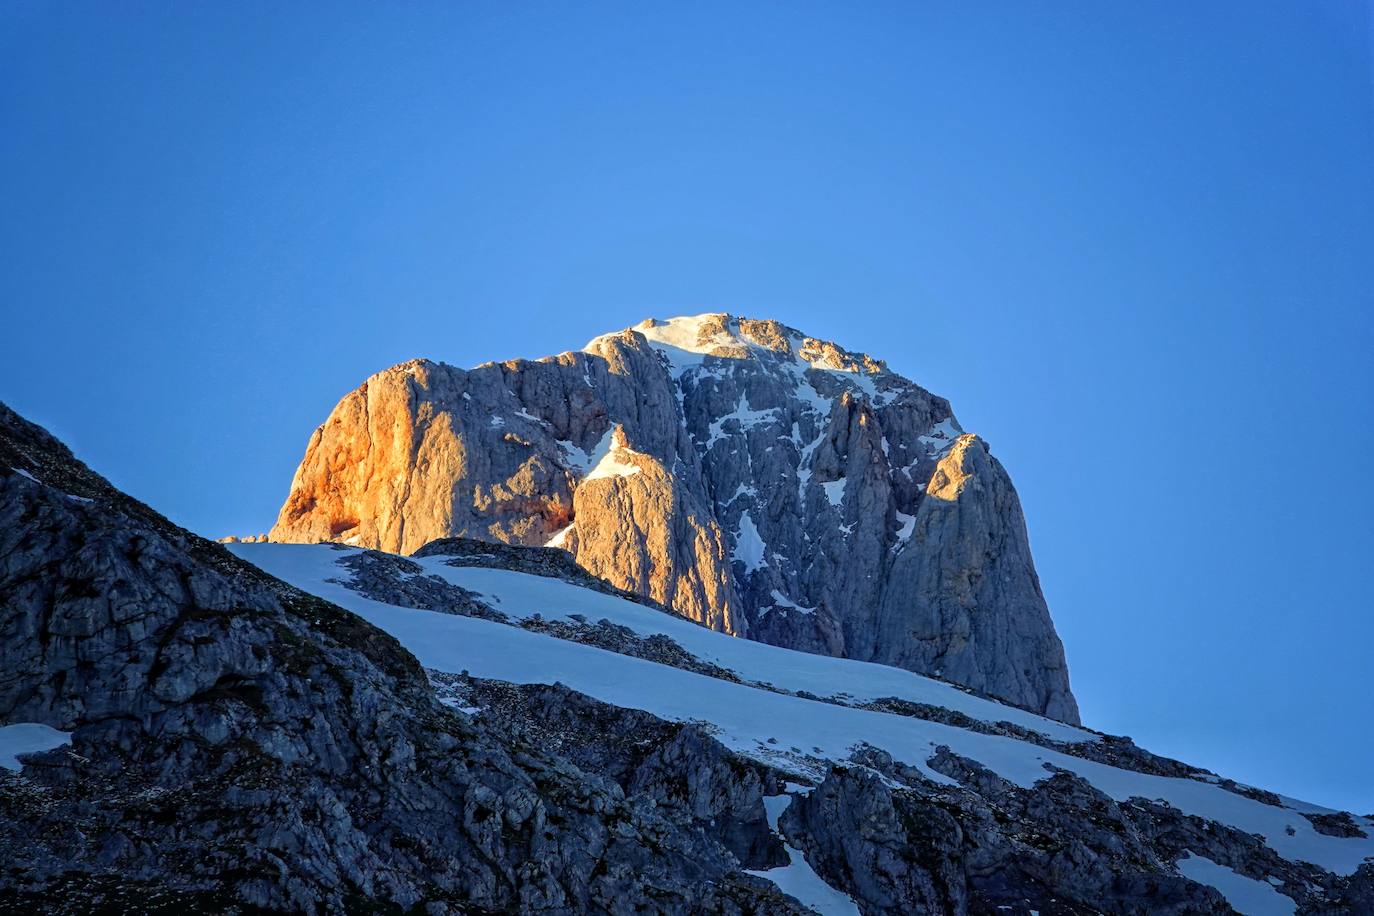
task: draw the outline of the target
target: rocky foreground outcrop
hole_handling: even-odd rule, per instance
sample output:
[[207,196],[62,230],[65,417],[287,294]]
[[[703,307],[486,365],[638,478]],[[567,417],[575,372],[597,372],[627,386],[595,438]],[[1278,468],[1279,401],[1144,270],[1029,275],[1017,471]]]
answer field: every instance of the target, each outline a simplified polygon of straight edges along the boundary
[[270,538],[276,542],[332,541],[407,554],[440,537],[461,536],[510,544],[560,546],[591,572],[718,630],[791,648],[896,665],[946,678],[989,695],[1065,721],[1079,720],[1063,655],[1034,569],[1018,498],[1006,472],[979,437],[964,434],[945,401],[870,359],[771,321],[709,315],[641,325],[593,340],[585,349],[539,360],[490,363],[468,371],[420,359],[379,373],[344,398],[312,437]]
[[[428,912],[799,913],[801,909],[767,882],[747,874],[725,843],[768,861],[768,831],[750,841],[714,830],[694,809],[655,807],[642,793],[674,790],[651,772],[636,777],[637,796],[514,733],[493,731],[438,701],[422,669],[392,638],[337,607],[282,584],[115,490],[45,432],[0,405],[0,726],[37,722],[71,733],[71,745],[28,757],[22,776],[0,769],[0,912],[25,912]],[[730,801],[743,815],[740,830],[763,820],[759,777]],[[654,771],[675,784],[693,767],[689,760],[680,772]]]

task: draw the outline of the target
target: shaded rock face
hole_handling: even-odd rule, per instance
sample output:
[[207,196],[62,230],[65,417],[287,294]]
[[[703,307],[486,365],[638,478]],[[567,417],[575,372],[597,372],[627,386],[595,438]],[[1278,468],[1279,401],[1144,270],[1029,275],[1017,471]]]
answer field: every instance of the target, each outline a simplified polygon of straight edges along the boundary
[[532,740],[583,768],[612,780],[630,796],[652,800],[655,807],[699,826],[733,853],[743,867],[762,870],[786,864],[787,858],[765,815],[763,796],[779,794],[785,782],[783,775],[757,762],[732,754],[697,726],[665,722],[645,712],[607,705],[558,685],[519,685],[437,674],[436,679],[482,709],[483,721],[502,734]]
[[1168,806],[1140,799],[1118,804],[1076,775],[1062,771],[1027,790],[1011,785],[975,763],[943,750],[930,764],[963,785],[937,786],[880,752],[858,753],[855,767],[836,767],[814,791],[795,796],[779,820],[782,831],[827,882],[850,893],[865,916],[904,916],[908,914],[1036,913],[1081,916],[1092,914],[1229,914],[1235,912],[1217,891],[1179,875],[1170,864],[1194,852],[1321,907],[1333,896],[1362,893],[1357,880],[1343,881],[1305,865],[1284,861],[1255,837],[1218,824],[1189,817]]
[[1077,722],[1077,705],[1068,690],[1063,648],[1056,634],[1033,566],[1021,506],[1007,475],[979,438],[962,435],[938,462],[915,514],[912,538],[917,548],[901,551],[894,557],[880,601],[876,629],[881,661],[937,675],[1001,696],[1045,697],[1041,712],[1056,719]]
[[703,735],[679,737],[674,774],[645,762],[635,772],[634,795],[512,731],[494,731],[439,701],[419,665],[392,638],[343,610],[282,584],[123,495],[75,460],[61,444],[0,404],[0,724],[37,721],[72,733],[71,746],[27,756],[23,776],[0,769],[0,900],[20,911],[320,911],[798,913],[799,907],[767,883],[743,873],[724,840],[749,853],[749,825],[763,819],[758,776],[744,773],[724,796],[742,834],[705,830],[708,808],[655,806],[651,800],[696,771],[726,778],[721,748]]
[[592,341],[582,352],[461,369],[421,360],[384,370],[344,398],[311,439],[270,538],[276,541],[333,541],[406,554],[437,538],[459,536],[512,544],[562,547],[593,574],[721,631],[797,649],[892,664],[948,678],[1005,701],[1073,723],[1078,720],[1063,654],[1034,570],[1018,498],[1008,476],[980,438],[963,434],[946,400],[889,371],[882,363],[769,321],[710,315],[645,323]]

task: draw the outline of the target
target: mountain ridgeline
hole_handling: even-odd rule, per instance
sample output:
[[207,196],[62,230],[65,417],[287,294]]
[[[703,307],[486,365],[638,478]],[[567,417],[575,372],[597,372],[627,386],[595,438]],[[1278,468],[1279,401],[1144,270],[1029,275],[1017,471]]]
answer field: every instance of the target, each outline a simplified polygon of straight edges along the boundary
[[981,693],[1066,722],[1079,722],[1063,653],[1035,572],[1020,504],[1009,477],[982,439],[964,432],[946,401],[887,369],[883,363],[770,321],[713,314],[659,321],[595,338],[583,350],[540,359],[483,364],[469,371],[420,359],[377,373],[343,399],[311,438],[270,538],[280,542],[332,542],[407,554],[438,538],[458,536],[514,545],[563,547],[589,572],[719,631],[794,649],[892,665],[945,678]]

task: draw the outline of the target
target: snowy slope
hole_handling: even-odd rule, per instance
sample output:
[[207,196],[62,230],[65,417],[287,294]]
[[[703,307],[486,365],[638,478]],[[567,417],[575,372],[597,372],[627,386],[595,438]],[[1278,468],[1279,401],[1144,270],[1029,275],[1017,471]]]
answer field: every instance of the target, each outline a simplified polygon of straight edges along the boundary
[[1292,916],[1296,908],[1293,900],[1281,894],[1267,883],[1248,878],[1210,860],[1205,857],[1190,854],[1175,864],[1181,873],[1193,880],[1217,888],[1237,912],[1259,916]]
[[[451,566],[441,557],[411,558],[430,574],[489,598],[493,606],[514,618],[528,618],[538,613],[548,620],[580,613],[591,621],[606,619],[642,635],[665,634],[695,656],[733,671],[747,680],[826,697],[844,695],[856,702],[892,697],[944,707],[987,722],[1008,721],[1061,741],[1098,740],[1091,732],[970,694],[943,682],[889,666],[813,654],[742,640],[705,628],[683,618],[655,612],[642,605],[610,595],[593,592],[570,583],[501,569]],[[272,545],[272,550],[295,550],[297,545]]]
[[[1265,804],[1206,780],[1160,776],[1118,768],[1014,738],[976,732],[932,721],[803,698],[674,668],[486,620],[397,607],[369,600],[345,586],[352,573],[336,564],[356,552],[324,545],[242,544],[231,549],[272,574],[353,611],[398,638],[427,668],[522,684],[561,684],[607,703],[646,711],[668,720],[706,722],[726,746],[811,781],[820,779],[828,763],[845,761],[860,743],[878,747],[937,782],[953,781],[925,765],[941,746],[977,761],[1017,786],[1028,787],[1051,775],[1050,766],[1072,771],[1118,802],[1135,797],[1163,801],[1183,812],[1256,834],[1281,857],[1347,876],[1374,854],[1374,839],[1320,834],[1301,812],[1321,813],[1327,809],[1286,801],[1284,806]],[[427,572],[486,596],[491,605],[516,619],[541,614],[546,620],[578,614],[593,622],[606,619],[642,634],[665,633],[698,658],[726,667],[750,681],[826,697],[844,693],[853,698],[899,697],[952,709],[986,722],[1008,721],[1066,743],[1098,740],[1091,733],[963,693],[943,683],[888,667],[796,652],[718,634],[650,608],[554,579],[497,569],[447,566],[441,556],[419,561]],[[1196,861],[1182,867],[1195,879],[1236,895],[1237,883]],[[1358,824],[1374,835],[1374,822],[1356,818]],[[1251,888],[1244,900],[1269,899]],[[1280,908],[1290,898],[1275,894]]]

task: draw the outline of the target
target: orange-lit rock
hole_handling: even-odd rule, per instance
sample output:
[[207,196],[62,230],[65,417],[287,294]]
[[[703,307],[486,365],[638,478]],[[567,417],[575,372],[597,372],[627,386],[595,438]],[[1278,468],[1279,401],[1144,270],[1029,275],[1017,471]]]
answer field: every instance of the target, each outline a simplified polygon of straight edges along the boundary
[[467,371],[421,359],[380,372],[343,399],[311,439],[270,538],[275,541],[334,541],[406,554],[439,537],[466,536],[504,543],[563,546],[586,569],[719,630],[794,648],[893,664],[943,676],[1000,698],[1070,721],[1078,720],[1061,648],[1039,588],[1014,488],[982,442],[962,434],[946,400],[889,371],[882,362],[772,322],[707,315],[641,325],[597,338],[581,350],[543,359],[489,363]]

